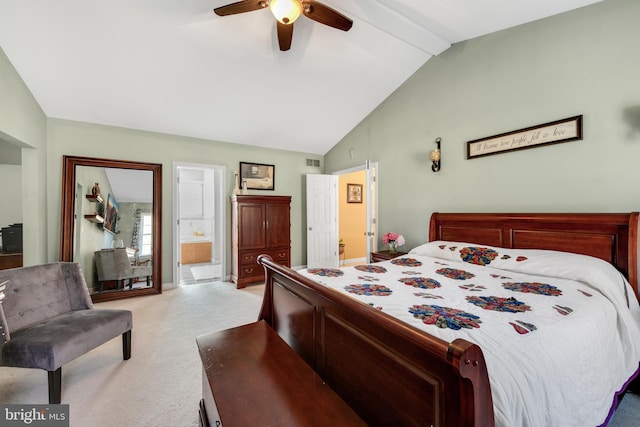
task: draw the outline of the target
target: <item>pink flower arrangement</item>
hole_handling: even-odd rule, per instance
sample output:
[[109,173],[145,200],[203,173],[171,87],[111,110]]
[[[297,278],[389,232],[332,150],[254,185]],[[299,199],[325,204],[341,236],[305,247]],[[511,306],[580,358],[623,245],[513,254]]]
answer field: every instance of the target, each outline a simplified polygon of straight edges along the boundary
[[382,240],[383,244],[387,244],[395,242],[395,243],[399,248],[399,246],[403,246],[405,244],[405,240],[403,236],[397,233],[392,232],[388,232],[388,233],[383,234]]

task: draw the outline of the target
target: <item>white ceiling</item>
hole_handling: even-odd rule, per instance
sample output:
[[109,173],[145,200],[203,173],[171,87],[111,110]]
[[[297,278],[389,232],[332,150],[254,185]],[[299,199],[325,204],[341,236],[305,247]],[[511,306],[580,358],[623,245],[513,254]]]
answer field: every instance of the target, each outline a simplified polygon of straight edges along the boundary
[[118,168],[105,168],[105,172],[111,191],[118,203],[153,203],[153,171]]
[[268,9],[220,18],[211,11],[234,0],[0,0],[0,45],[45,112],[46,116],[200,138],[320,154],[328,151],[432,56],[441,53],[454,43],[600,1],[596,0],[328,0],[324,3],[354,20],[352,29],[345,33],[301,16],[295,24],[291,51],[278,51],[274,18]]

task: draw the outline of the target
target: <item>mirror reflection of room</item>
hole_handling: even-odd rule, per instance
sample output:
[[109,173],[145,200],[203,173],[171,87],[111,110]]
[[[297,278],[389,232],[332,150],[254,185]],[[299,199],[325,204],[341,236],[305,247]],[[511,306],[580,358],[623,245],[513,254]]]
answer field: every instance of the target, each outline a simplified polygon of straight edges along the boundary
[[152,287],[152,218],[153,196],[153,175],[152,171],[86,166],[76,166],[76,205],[74,261],[80,264],[91,294],[100,294]]

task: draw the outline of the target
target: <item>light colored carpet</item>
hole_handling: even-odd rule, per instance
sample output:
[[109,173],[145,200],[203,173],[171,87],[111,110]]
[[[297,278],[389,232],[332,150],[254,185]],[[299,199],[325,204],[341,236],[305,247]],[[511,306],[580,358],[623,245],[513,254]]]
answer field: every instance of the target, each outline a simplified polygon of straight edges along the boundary
[[[198,425],[198,406],[202,393],[202,369],[195,339],[202,334],[256,321],[260,309],[264,285],[251,286],[238,291],[231,282],[212,282],[175,288],[158,295],[97,304],[96,308],[121,308],[133,310],[132,358],[127,361],[122,361],[122,339],[117,338],[62,367],[62,403],[70,404],[70,427],[123,427],[189,427]],[[0,367],[0,402],[7,403],[48,404],[47,376],[46,371]]]
[[[260,308],[265,285],[250,286],[238,291],[230,282],[211,282],[179,287],[158,295],[97,304],[97,308],[125,308],[133,311],[134,324],[132,342],[132,359],[122,361],[121,338],[117,338],[63,366],[62,402],[70,405],[70,427],[194,427],[198,425],[198,404],[201,398],[202,382],[202,369],[195,339],[198,335],[256,321]],[[0,403],[44,404],[48,402],[46,371],[0,367]],[[626,395],[608,427],[637,427],[640,414],[640,398],[636,395]]]

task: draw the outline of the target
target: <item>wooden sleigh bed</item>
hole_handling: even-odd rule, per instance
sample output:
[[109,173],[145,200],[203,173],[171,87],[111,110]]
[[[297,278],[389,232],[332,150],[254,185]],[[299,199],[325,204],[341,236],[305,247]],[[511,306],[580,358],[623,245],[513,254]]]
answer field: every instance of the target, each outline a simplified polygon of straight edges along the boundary
[[[488,372],[482,350],[476,345],[459,338],[450,343],[421,331],[384,313],[326,287],[292,270],[274,263],[268,256],[261,256],[258,261],[265,268],[266,282],[263,304],[259,318],[266,321],[367,424],[386,426],[422,426],[481,427],[494,425],[493,404]],[[594,256],[612,264],[628,278],[637,298],[638,284],[638,213],[624,214],[488,214],[434,213],[430,220],[429,241],[439,240],[465,242],[514,249],[548,249]]]

